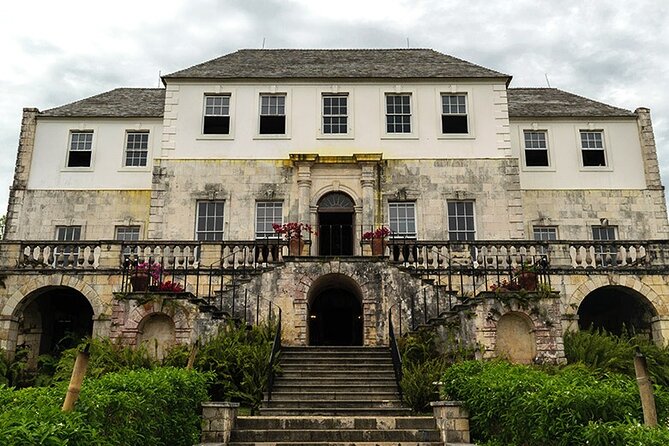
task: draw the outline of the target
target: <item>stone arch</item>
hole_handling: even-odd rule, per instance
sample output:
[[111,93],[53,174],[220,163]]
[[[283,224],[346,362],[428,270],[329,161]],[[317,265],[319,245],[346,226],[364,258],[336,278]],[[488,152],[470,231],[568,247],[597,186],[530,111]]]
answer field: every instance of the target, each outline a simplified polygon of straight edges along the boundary
[[358,232],[356,228],[359,223],[359,213],[356,209],[356,202],[354,196],[342,190],[335,190],[322,194],[316,202],[316,216],[318,227],[316,238],[317,242],[317,251],[319,255],[328,255],[347,256],[352,255],[357,251],[356,236]]
[[308,322],[309,345],[362,345],[364,328],[362,291],[357,282],[348,276],[338,273],[330,273],[321,276],[312,283],[307,294]]
[[633,290],[644,297],[652,306],[655,312],[660,316],[669,316],[669,308],[660,296],[648,285],[636,277],[628,275],[611,274],[613,275],[607,275],[589,276],[587,280],[579,286],[569,297],[567,302],[567,306],[577,310],[587,295],[598,288],[608,286],[619,286],[628,288]]
[[647,298],[635,289],[618,285],[608,285],[599,287],[587,294],[580,304],[577,311],[579,329],[583,330],[596,329],[602,329],[616,335],[621,335],[624,331],[652,338],[652,324],[658,315],[657,310]]
[[496,323],[496,329],[495,340],[496,338],[495,350],[498,357],[503,357],[512,362],[526,364],[532,363],[537,354],[537,343],[535,333],[535,324],[529,316],[522,312],[511,311],[500,316]]
[[154,312],[144,317],[138,325],[136,344],[145,346],[150,355],[158,360],[162,360],[170,348],[176,344],[176,326],[173,318],[164,313],[158,312]]
[[358,208],[362,200],[358,195],[355,190],[345,185],[341,184],[337,187],[332,186],[334,185],[327,185],[317,190],[312,196],[310,206],[311,204],[312,209],[316,209],[320,201],[327,195],[331,193],[342,193],[348,195],[352,199],[354,208]]

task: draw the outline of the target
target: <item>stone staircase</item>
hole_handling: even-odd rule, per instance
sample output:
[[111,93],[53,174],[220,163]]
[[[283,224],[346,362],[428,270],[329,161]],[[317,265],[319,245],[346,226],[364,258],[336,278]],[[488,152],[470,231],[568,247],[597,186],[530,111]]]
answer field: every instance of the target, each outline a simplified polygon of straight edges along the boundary
[[271,400],[264,403],[260,410],[260,416],[238,416],[230,438],[232,446],[269,445],[283,446],[332,445],[380,445],[427,446],[443,444],[434,418],[427,416],[411,416],[409,409],[402,406],[396,383],[389,349],[381,347],[287,347],[281,350],[281,374],[276,377]]

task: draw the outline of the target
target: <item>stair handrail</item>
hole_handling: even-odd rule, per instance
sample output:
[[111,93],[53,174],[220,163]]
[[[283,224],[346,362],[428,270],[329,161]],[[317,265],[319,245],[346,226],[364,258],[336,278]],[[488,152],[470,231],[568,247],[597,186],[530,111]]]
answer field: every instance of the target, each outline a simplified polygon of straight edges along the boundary
[[274,383],[274,372],[275,364],[277,360],[279,353],[281,349],[281,334],[282,316],[282,312],[281,308],[277,306],[278,310],[278,318],[276,330],[269,359],[268,371],[267,390],[267,401],[270,402]]
[[[389,343],[395,377],[396,382],[400,398],[402,398],[402,392],[401,383],[403,374],[402,371],[402,361],[401,356],[395,335],[392,319],[392,309],[396,305],[391,306],[388,312],[388,321]],[[401,322],[401,303],[400,301],[399,316]]]

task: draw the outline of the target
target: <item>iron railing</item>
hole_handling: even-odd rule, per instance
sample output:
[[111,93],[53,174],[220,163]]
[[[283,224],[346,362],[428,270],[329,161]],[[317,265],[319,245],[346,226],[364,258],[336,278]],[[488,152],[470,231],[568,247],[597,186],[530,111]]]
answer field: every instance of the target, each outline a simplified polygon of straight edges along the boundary
[[267,385],[267,401],[271,400],[272,393],[275,375],[275,364],[277,363],[281,348],[282,313],[280,308],[278,308],[278,320],[276,325],[276,329],[269,359]]
[[[402,392],[401,383],[403,375],[401,354],[400,353],[395,334],[392,318],[392,311],[394,306],[391,306],[388,312],[388,323],[389,345],[392,359],[393,367],[395,374],[395,378],[400,398],[402,397]],[[399,319],[401,322],[401,302],[400,305],[400,312]]]

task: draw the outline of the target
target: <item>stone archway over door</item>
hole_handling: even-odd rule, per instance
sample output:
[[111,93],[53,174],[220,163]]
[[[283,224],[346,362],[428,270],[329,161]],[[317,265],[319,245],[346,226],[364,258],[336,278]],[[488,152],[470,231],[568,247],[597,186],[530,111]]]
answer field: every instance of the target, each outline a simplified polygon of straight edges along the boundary
[[334,273],[322,276],[314,282],[309,292],[308,319],[308,345],[322,345],[355,346],[363,345],[363,317],[361,293],[358,284],[350,278],[341,274]]
[[525,314],[512,312],[503,315],[497,322],[496,337],[496,353],[498,357],[505,358],[512,362],[516,363],[527,364],[532,363],[537,354],[536,339],[533,328],[532,322]]
[[350,196],[341,192],[332,192],[323,196],[318,203],[318,225],[319,255],[353,255],[354,203]]

